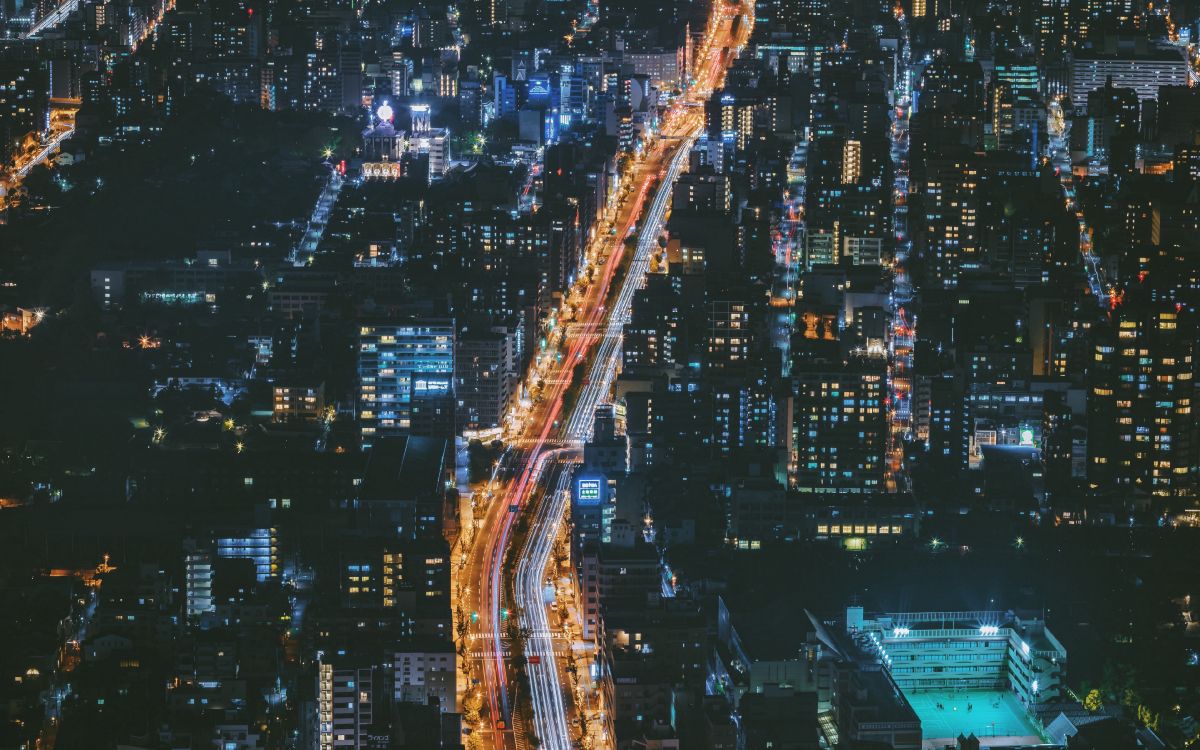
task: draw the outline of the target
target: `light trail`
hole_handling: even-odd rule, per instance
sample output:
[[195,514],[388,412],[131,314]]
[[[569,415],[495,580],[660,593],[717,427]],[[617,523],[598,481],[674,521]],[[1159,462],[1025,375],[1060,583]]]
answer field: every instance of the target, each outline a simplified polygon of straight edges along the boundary
[[[542,584],[565,511],[572,474],[570,466],[560,465],[557,469],[557,479],[544,497],[530,530],[516,574],[515,590],[521,601],[521,614],[531,634],[526,645],[526,672],[530,681],[535,731],[543,746],[549,750],[573,750],[566,719],[567,712],[559,679],[553,638],[544,601]],[[564,455],[567,451],[555,451],[555,457]]]
[[13,166],[6,176],[3,167],[0,165],[0,188],[4,188],[0,195],[0,211],[6,210],[8,206],[8,197],[18,188],[34,167],[45,162],[60,149],[63,143],[75,134],[75,126],[73,120],[69,125],[55,132],[51,138],[33,155],[23,159]]
[[888,336],[888,406],[889,428],[885,461],[886,484],[889,491],[908,490],[911,484],[904,465],[903,441],[912,431],[912,355],[914,344],[915,317],[910,321],[905,310],[913,295],[907,265],[911,248],[907,217],[907,199],[909,167],[909,120],[911,113],[911,50],[906,16],[900,11],[896,14],[901,31],[901,46],[894,92],[894,106],[891,111],[892,125],[889,131],[894,172],[893,181],[893,226],[895,246],[889,304],[892,318]]
[[[494,528],[485,535],[480,579],[480,632],[487,633],[496,646],[484,663],[484,684],[491,720],[491,744],[508,746],[503,734],[509,727],[511,716],[501,637],[501,608],[504,591],[503,563],[516,518],[534,490],[541,484],[551,463],[564,455],[553,436],[561,435],[576,445],[589,434],[595,406],[608,395],[617,368],[621,336],[634,295],[644,280],[667,209],[672,185],[685,164],[688,153],[703,125],[703,113],[684,107],[680,99],[665,113],[663,135],[650,150],[639,176],[640,184],[617,234],[613,251],[601,268],[600,278],[585,292],[582,318],[572,324],[563,360],[545,381],[549,388],[526,422],[529,431],[522,431],[514,442],[523,446],[515,454],[519,475],[494,503],[484,523]],[[545,634],[543,602],[532,591],[530,581],[541,581],[554,539],[546,534],[557,529],[565,509],[565,494],[534,505],[539,510],[531,522],[531,532],[546,538],[531,548],[533,554],[520,556],[514,592],[528,618],[534,618],[532,632]],[[543,742],[555,743],[553,747],[571,747],[566,728],[562,691],[557,669],[544,668],[529,673],[534,711],[533,724]],[[750,31],[746,22],[735,39],[731,23],[716,23],[713,30],[725,27],[720,38],[709,38],[701,48],[714,50],[706,56],[699,84],[688,96],[702,99],[718,85]],[[662,178],[648,211],[627,274],[611,310],[606,310],[605,303],[626,249],[625,239],[635,227],[657,176]],[[565,425],[560,429],[559,419],[575,367],[585,356],[605,324],[590,375]],[[563,471],[555,482],[569,487],[570,471]],[[533,644],[540,659],[546,649],[545,640]],[[652,168],[670,155],[666,169]],[[722,12],[722,21],[731,22],[735,16]]]
[[72,137],[75,131],[74,125],[58,133],[30,159],[20,166],[14,169],[14,173],[21,178],[27,176],[32,169],[39,164],[43,163],[46,159],[60,148],[63,142]]
[[[519,479],[502,501],[508,509],[521,507],[543,471],[550,453],[542,451],[556,427],[564,397],[571,382],[570,374],[576,363],[584,358],[585,350],[591,345],[592,333],[604,319],[604,303],[624,251],[624,239],[605,264],[595,301],[590,308],[581,333],[573,338],[552,389],[549,410],[541,422],[542,428],[534,439]],[[508,544],[516,514],[510,510],[503,515],[499,532],[490,540],[487,555],[491,574],[485,580],[485,599],[488,603],[492,635],[496,643],[500,642],[500,611],[501,605],[503,556]],[[493,717],[498,717],[507,724],[510,714],[502,650],[496,649],[494,657],[485,664],[485,673],[489,686],[489,702]],[[624,229],[618,236],[623,238],[635,222],[651,182],[649,176],[643,183]]]
[[[565,437],[575,446],[579,446],[590,437],[595,409],[609,395],[619,364],[623,327],[629,318],[634,297],[643,284],[663,225],[673,186],[686,160],[696,136],[695,131],[679,145],[655,196],[640,235],[633,260],[611,311],[587,380],[565,429]],[[525,626],[538,634],[549,631],[541,582],[548,566],[561,521],[566,512],[573,466],[561,466],[558,470],[558,479],[539,504],[517,572],[516,590]],[[537,655],[539,663],[527,663],[526,670],[530,680],[534,722],[539,738],[549,750],[571,750],[572,746],[552,638],[534,636],[527,644],[527,655]],[[558,458],[568,453],[561,449],[541,454]]]
[[1056,168],[1064,198],[1066,209],[1074,212],[1079,234],[1078,247],[1088,283],[1100,306],[1115,306],[1119,297],[1116,286],[1110,282],[1100,258],[1095,254],[1092,239],[1092,233],[1076,194],[1069,151],[1068,139],[1070,128],[1058,100],[1054,99],[1047,105],[1049,116],[1051,136],[1048,148],[1051,162]]
[[567,425],[566,436],[568,440],[579,443],[586,441],[591,435],[593,417],[598,404],[609,395],[618,367],[624,326],[630,318],[632,303],[637,291],[643,286],[664,220],[673,186],[698,135],[694,132],[682,141],[667,170],[666,176],[660,185],[639,238],[635,254],[625,281],[614,304],[596,356],[576,407]]
[[[673,107],[671,117],[684,117],[684,134],[678,141],[642,226],[628,272],[612,306],[592,365],[564,431],[564,437],[577,448],[591,436],[595,411],[598,405],[609,397],[615,376],[619,369],[624,326],[630,318],[633,300],[644,284],[664,224],[674,185],[700,132],[702,122]],[[521,597],[520,608],[526,626],[536,632],[547,632],[546,609],[540,584],[548,565],[561,520],[565,513],[573,467],[560,467],[557,481],[538,506],[538,512],[531,527],[527,550],[518,567],[517,595]],[[539,738],[548,748],[567,750],[572,747],[562,700],[562,688],[550,639],[531,639],[528,649],[541,663],[527,665],[535,724]],[[714,83],[720,77],[719,54],[710,64],[707,80]],[[610,268],[619,264],[621,249],[609,261]],[[649,185],[647,180],[638,196],[639,208]],[[576,339],[585,342],[593,338],[586,333]],[[594,330],[591,319],[586,331]]]
[[64,0],[49,13],[32,26],[25,34],[26,38],[31,38],[36,36],[48,29],[56,26],[65,20],[81,6],[81,0]]

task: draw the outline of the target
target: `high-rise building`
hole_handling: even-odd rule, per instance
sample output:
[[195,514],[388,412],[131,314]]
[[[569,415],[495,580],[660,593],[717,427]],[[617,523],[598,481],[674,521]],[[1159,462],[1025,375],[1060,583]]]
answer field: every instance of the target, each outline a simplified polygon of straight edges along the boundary
[[449,619],[449,583],[450,579],[449,550],[442,540],[426,542],[393,542],[361,545],[343,555],[339,563],[339,572],[342,607],[349,609],[367,609],[389,611],[399,615],[403,623],[400,633],[419,632],[437,636],[446,628],[438,623]]
[[710,138],[719,141],[728,141],[740,150],[745,148],[753,133],[755,114],[759,106],[757,100],[737,96],[733,93],[726,92],[717,97],[710,99],[706,109],[707,128]]
[[1073,441],[1073,414],[1061,393],[1057,391],[1046,392],[1043,402],[1043,412],[1041,453],[1044,479],[1047,490],[1053,495],[1070,490],[1072,475]]
[[375,714],[376,682],[382,679],[382,671],[373,665],[349,666],[355,661],[344,657],[320,655],[317,664],[317,730],[314,734],[314,750],[365,750],[372,746],[370,736]]
[[507,4],[496,0],[473,0],[470,6],[473,13],[475,23],[482,27],[492,27],[503,21],[502,12],[505,8]]
[[517,328],[498,326],[489,328],[469,327],[459,332],[456,342],[455,373],[455,393],[457,400],[457,419],[460,427],[475,430],[497,428],[501,426],[516,393],[519,382],[517,340]]
[[803,493],[875,493],[883,490],[887,421],[884,407],[886,362],[883,358],[857,358],[846,363],[818,362],[799,362],[793,366],[793,454],[789,472],[791,485]]
[[457,671],[454,644],[447,639],[424,638],[420,639],[406,639],[397,645],[393,657],[393,698],[398,702],[427,705],[431,699],[436,699],[441,713],[450,713],[456,710]]
[[1041,97],[1041,76],[1037,65],[1032,63],[1015,61],[996,61],[993,70],[993,79],[995,83],[1006,83],[1010,85],[1014,96],[1035,99]]
[[921,76],[917,110],[953,111],[971,114],[983,111],[985,102],[983,74],[981,66],[975,62],[954,61],[947,58],[939,58],[926,67]]
[[708,305],[708,328],[706,364],[709,369],[718,370],[742,368],[749,365],[753,333],[751,328],[749,305],[739,301],[715,301]]
[[961,151],[956,151],[943,155],[928,157],[927,172],[922,191],[925,199],[926,239],[929,247],[930,271],[933,281],[940,286],[952,288],[957,286],[964,271],[978,270],[980,266],[978,229],[979,193],[979,175],[973,154]]
[[672,279],[663,274],[653,274],[647,278],[646,287],[638,291],[633,301],[630,321],[624,327],[622,342],[622,366],[624,370],[667,368],[678,364],[677,358],[685,354],[680,346],[685,320],[684,300],[672,283]]
[[1173,306],[1167,308],[1130,302],[1113,312],[1111,322],[1095,333],[1094,356],[1088,374],[1088,484],[1094,491],[1138,491],[1163,499],[1190,499],[1196,496],[1195,434],[1197,425],[1191,409],[1195,345],[1191,320]]
[[[1067,49],[1070,39],[1068,31],[1071,27],[1070,11],[1071,7],[1069,0],[1040,0],[1036,22],[1036,50],[1039,57],[1045,59],[1063,52]],[[1086,36],[1086,27],[1076,26],[1076,33],[1081,36]]]
[[846,184],[852,184],[857,182],[862,175],[862,145],[861,141],[851,139],[844,142],[843,149],[841,183]]
[[747,368],[729,377],[715,376],[710,378],[708,393],[711,400],[711,445],[724,455],[738,448],[756,447],[767,448],[778,445],[779,411],[773,380],[765,367],[754,370]]
[[233,530],[218,534],[215,541],[216,547],[216,555],[218,559],[247,559],[253,564],[256,579],[260,582],[269,581],[279,573],[278,544],[275,528],[255,528],[250,529]]
[[41,63],[33,58],[0,59],[0,162],[6,162],[11,152],[17,148],[26,135],[40,133],[47,128],[48,96]]
[[447,425],[452,428],[455,326],[451,319],[423,319],[397,323],[364,324],[360,327],[358,343],[359,418],[363,448],[369,448],[378,438],[391,435],[446,435]]
[[227,58],[257,58],[261,55],[262,15],[251,0],[218,0],[211,4],[211,37],[213,53],[218,57]]
[[672,190],[672,212],[706,212],[727,213],[730,209],[730,188],[728,175],[714,173],[710,168],[696,172],[682,174]]
[[1070,95],[1072,101],[1081,104],[1086,101],[1089,92],[1102,88],[1110,81],[1114,87],[1133,89],[1141,101],[1157,99],[1160,86],[1187,86],[1189,65],[1182,54],[1172,49],[1143,54],[1109,55],[1094,53],[1078,53],[1073,57],[1070,73]]
[[188,540],[185,544],[185,554],[186,614],[189,620],[200,617],[201,615],[215,611],[213,595],[213,561],[211,551],[199,545],[193,540]]
[[1136,157],[1139,128],[1140,103],[1136,91],[1131,88],[1115,87],[1109,79],[1102,88],[1088,92],[1086,96],[1087,111],[1086,152],[1098,161],[1107,163],[1111,174],[1125,174],[1133,168]]

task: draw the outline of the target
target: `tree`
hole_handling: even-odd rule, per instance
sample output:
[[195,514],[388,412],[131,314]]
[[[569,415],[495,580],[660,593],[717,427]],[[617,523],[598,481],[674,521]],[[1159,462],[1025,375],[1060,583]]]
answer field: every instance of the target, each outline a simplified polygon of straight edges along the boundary
[[1137,675],[1130,664],[1109,661],[1104,665],[1103,675],[1101,683],[1104,695],[1130,709],[1135,708],[1138,704]]
[[1084,696],[1083,705],[1087,711],[1094,713],[1100,711],[1103,707],[1102,697],[1099,689],[1093,689]]
[[486,481],[491,475],[494,462],[498,460],[503,451],[503,444],[496,440],[486,445],[481,441],[475,439],[468,444],[468,464],[469,482],[476,483]]
[[480,719],[480,714],[483,704],[483,698],[481,693],[477,688],[473,688],[464,696],[463,705],[463,709],[464,719],[470,724],[476,724]]
[[1139,704],[1137,708],[1137,715],[1138,721],[1151,730],[1157,730],[1159,725],[1159,715],[1152,712],[1150,708],[1143,704]]

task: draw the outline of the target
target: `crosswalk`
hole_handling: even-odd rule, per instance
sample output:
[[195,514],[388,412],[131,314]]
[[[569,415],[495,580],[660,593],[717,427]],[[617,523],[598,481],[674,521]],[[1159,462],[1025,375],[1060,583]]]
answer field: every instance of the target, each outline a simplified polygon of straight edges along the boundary
[[[498,653],[505,658],[513,657],[512,645],[507,635],[501,634],[499,648],[494,647],[495,637],[494,633],[471,633],[467,635],[468,644],[468,654],[475,659],[495,658]],[[540,639],[540,646],[547,640],[553,643],[553,654],[557,657],[565,657],[571,655],[570,638],[569,632],[565,630],[556,631],[538,630],[529,634],[529,639]],[[526,648],[526,656],[549,656],[549,651],[543,647],[532,649]]]
[[[503,646],[498,653],[495,649],[487,650],[476,649],[468,651],[469,658],[478,659],[496,658],[497,654],[504,658],[510,658],[514,655],[508,646]],[[553,652],[556,657],[567,657],[571,655],[570,649],[562,647],[556,647]],[[548,656],[548,653],[543,651],[542,656]]]
[[[539,629],[529,631],[527,634],[529,638],[571,639],[571,634],[567,629],[553,630]],[[467,635],[467,641],[494,641],[496,638],[493,632],[474,632]],[[502,633],[498,639],[505,643],[509,640],[508,636]]]

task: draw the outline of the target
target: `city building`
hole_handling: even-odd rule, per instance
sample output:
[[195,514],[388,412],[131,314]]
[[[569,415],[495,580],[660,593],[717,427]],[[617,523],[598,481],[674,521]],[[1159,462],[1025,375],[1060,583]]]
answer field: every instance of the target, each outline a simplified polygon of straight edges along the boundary
[[363,448],[369,448],[380,438],[397,435],[418,435],[451,434],[445,428],[452,425],[455,363],[455,325],[450,319],[426,319],[403,322],[384,322],[360,326],[358,338],[358,414]]
[[[839,722],[863,740],[872,723],[860,715],[863,710],[874,711],[893,701],[900,713],[918,717],[924,742],[952,742],[960,735],[1007,737],[1006,743],[1041,742],[1038,706],[1059,700],[1068,653],[1040,618],[999,611],[945,611],[866,614],[861,606],[848,606],[842,626],[854,647],[841,650],[856,667],[846,673],[852,687],[857,681],[860,691],[842,692],[843,704],[838,707]],[[864,702],[862,687],[871,684],[881,694]],[[833,634],[831,640],[836,645],[841,634]]]
[[362,166],[362,177],[370,179],[394,179],[411,175],[426,177],[430,182],[442,178],[450,166],[449,131],[442,128],[432,128],[429,119],[429,104],[410,104],[411,126],[410,130],[397,130],[394,124],[394,109],[385,102],[375,112],[373,126],[363,132],[364,162]]
[[316,421],[325,417],[324,383],[298,384],[277,382],[273,389],[273,419],[278,422],[301,421]]
[[862,608],[851,606],[846,611],[846,630],[862,645],[869,642],[901,690],[907,694],[934,691],[1009,690],[1026,706],[1056,699],[1060,693],[1067,657],[1066,650],[1039,618],[1000,611],[884,613],[867,616]]
[[436,700],[442,713],[453,713],[456,709],[457,675],[457,661],[453,643],[448,640],[421,639],[410,639],[397,643],[392,661],[393,671],[394,699],[398,702],[426,705],[432,700]]
[[483,328],[469,326],[458,333],[455,345],[455,390],[458,424],[463,429],[475,431],[496,429],[502,426],[515,397],[519,383],[518,365],[520,361],[518,329],[503,326]]
[[49,130],[49,88],[43,64],[34,56],[20,54],[20,46],[13,46],[14,55],[0,55],[0,163],[7,163],[14,153],[27,151],[31,140],[35,145],[42,134]]
[[1072,101],[1081,107],[1086,101],[1090,92],[1103,88],[1110,82],[1112,86],[1134,90],[1141,101],[1157,100],[1160,86],[1186,86],[1189,74],[1187,61],[1179,52],[1171,50],[1136,54],[1099,54],[1080,51],[1075,54],[1070,67],[1070,94]]
[[337,750],[341,749],[360,750],[371,746],[371,736],[377,713],[387,714],[382,706],[376,707],[376,700],[383,697],[380,683],[384,677],[380,668],[370,665],[356,666],[358,660],[340,655],[319,656],[317,663],[316,694],[316,713],[317,729],[314,736],[313,750]]
[[885,372],[886,363],[881,359],[859,358],[843,367],[832,363],[798,363],[793,367],[792,432],[792,456],[788,473],[790,486],[803,493],[876,493],[883,489],[884,461],[888,427],[884,401],[886,393]]
[[1110,323],[1097,329],[1093,363],[1089,369],[1087,409],[1088,439],[1087,485],[1095,491],[1142,494],[1160,502],[1189,501],[1197,495],[1195,460],[1196,423],[1190,406],[1194,395],[1194,341],[1190,316],[1175,308],[1141,304],[1133,301],[1114,310]]

